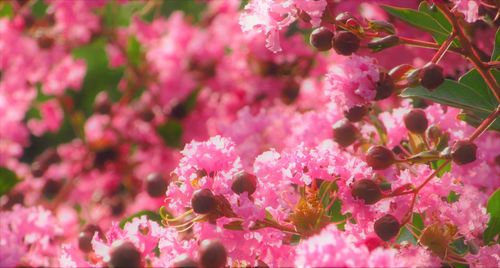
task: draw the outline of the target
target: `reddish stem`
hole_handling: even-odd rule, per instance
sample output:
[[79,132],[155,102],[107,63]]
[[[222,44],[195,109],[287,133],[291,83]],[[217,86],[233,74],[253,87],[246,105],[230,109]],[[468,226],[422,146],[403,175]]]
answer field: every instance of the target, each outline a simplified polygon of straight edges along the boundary
[[439,49],[433,57],[431,61],[432,63],[436,63],[436,64],[441,60],[452,44],[452,43],[455,38],[455,32],[452,32],[448,37],[445,42],[442,43]]
[[463,54],[468,58],[478,71],[485,81],[490,89],[493,93],[498,101],[500,102],[500,88],[497,83],[495,79],[489,71],[489,67],[482,62],[477,52],[474,48],[464,31],[460,21],[457,18],[444,4],[435,4],[443,13],[447,19],[452,25],[454,30],[463,48]]

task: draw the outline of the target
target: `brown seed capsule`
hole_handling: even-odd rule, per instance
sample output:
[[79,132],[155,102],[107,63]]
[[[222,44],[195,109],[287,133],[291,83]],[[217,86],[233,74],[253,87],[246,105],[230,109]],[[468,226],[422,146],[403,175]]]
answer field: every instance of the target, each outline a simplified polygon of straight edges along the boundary
[[326,28],[322,27],[316,29],[311,33],[310,37],[310,41],[311,45],[317,49],[319,51],[326,51],[332,48],[332,40],[334,35],[331,31]]
[[338,143],[339,145],[343,147],[347,147],[354,143],[358,137],[359,133],[358,129],[350,122],[346,119],[342,119],[333,125],[333,137],[334,141]]
[[413,109],[405,115],[403,119],[404,121],[405,126],[410,132],[422,134],[426,131],[428,124],[428,120],[427,120],[425,112],[421,109]]
[[461,141],[457,141],[453,146],[451,152],[451,157],[454,163],[458,165],[464,165],[472,162],[476,160],[476,157],[477,147],[474,143],[467,141],[463,140]]
[[208,189],[202,189],[195,192],[194,193],[191,200],[191,203],[193,211],[198,214],[207,214],[215,210],[217,204],[216,201],[215,197],[212,192]]
[[151,197],[160,197],[164,195],[167,189],[168,185],[167,181],[158,173],[150,173],[146,179],[146,189],[148,193]]
[[435,89],[444,82],[443,68],[440,66],[436,64],[432,63],[428,63],[420,70],[419,75],[420,81],[422,86],[430,90],[434,90]]
[[351,193],[354,198],[357,199],[363,200],[366,204],[374,204],[380,200],[382,196],[382,193],[379,187],[374,181],[367,179],[361,179],[363,180],[356,181],[353,185],[351,189]]
[[345,113],[344,114],[344,116],[351,122],[357,122],[361,121],[364,116],[367,115],[368,111],[368,107],[365,105],[356,105],[343,112]]
[[227,261],[227,253],[223,244],[216,240],[203,240],[200,246],[200,260],[201,266],[206,268],[211,267],[215,268],[224,267]]
[[391,96],[395,89],[395,85],[393,80],[391,76],[388,73],[384,72],[380,72],[379,79],[379,80],[376,85],[376,93],[375,100],[382,100],[387,98]]
[[393,152],[389,149],[383,146],[373,146],[367,151],[366,156],[366,160],[367,164],[375,170],[382,170],[387,168],[391,166],[396,160]]
[[380,218],[375,222],[374,227],[375,232],[379,238],[380,238],[385,241],[387,241],[391,239],[396,236],[399,232],[400,226],[399,222],[393,215],[387,214],[386,215]]
[[231,188],[234,193],[238,194],[242,194],[240,193],[247,192],[249,196],[250,195],[254,193],[256,191],[257,181],[257,177],[254,175],[247,172],[240,172],[233,177],[233,180]]
[[138,250],[133,243],[126,241],[120,241],[112,245],[109,264],[110,268],[127,267],[141,267],[141,254]]
[[340,31],[336,32],[333,38],[333,47],[338,54],[347,56],[352,54],[358,50],[360,46],[360,39],[354,34],[348,31]]

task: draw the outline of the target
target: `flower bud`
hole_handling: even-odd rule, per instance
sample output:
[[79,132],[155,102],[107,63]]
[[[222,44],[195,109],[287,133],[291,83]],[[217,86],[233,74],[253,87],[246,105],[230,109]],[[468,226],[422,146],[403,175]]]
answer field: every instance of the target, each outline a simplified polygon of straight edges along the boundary
[[363,180],[356,181],[353,185],[351,189],[351,193],[354,198],[357,199],[363,200],[365,204],[374,204],[380,200],[382,196],[382,193],[379,187],[374,181],[367,179],[361,179]]
[[120,241],[112,245],[109,264],[109,268],[128,267],[141,267],[141,254],[134,245],[133,243],[126,241]]
[[430,126],[429,126],[425,133],[426,136],[428,140],[435,143],[438,142],[442,135],[443,134],[440,128],[436,125],[432,125]]
[[197,190],[193,195],[191,201],[192,208],[195,213],[200,214],[207,214],[211,212],[216,209],[216,201],[215,197],[212,192],[208,189],[200,189],[202,190]]
[[347,56],[352,54],[358,50],[360,46],[360,39],[354,34],[348,31],[340,31],[336,32],[333,38],[333,47],[338,54]]
[[422,134],[426,131],[428,125],[428,121],[426,117],[425,112],[421,109],[413,109],[405,115],[403,119],[404,121],[405,126],[410,132]]
[[375,170],[381,170],[385,169],[389,167],[394,163],[396,162],[396,160],[393,152],[389,149],[383,146],[373,146],[367,151],[366,156],[366,160],[367,164]]
[[388,73],[384,72],[380,72],[379,80],[376,85],[376,93],[375,100],[382,100],[387,98],[391,96],[395,89],[395,84],[392,78]]
[[225,248],[223,244],[216,240],[205,240],[201,242],[199,255],[200,261],[202,267],[211,267],[215,268],[224,267],[227,261],[227,253]]
[[238,194],[242,194],[240,193],[247,192],[249,196],[250,195],[253,194],[256,190],[257,181],[257,177],[255,175],[245,172],[240,172],[233,177],[233,180],[231,188],[234,193]]
[[311,45],[317,49],[319,51],[326,51],[332,48],[332,39],[334,35],[331,31],[326,28],[322,27],[316,29],[311,33],[310,37],[310,41]]
[[338,143],[339,145],[343,147],[347,147],[349,146],[355,142],[358,136],[359,132],[358,130],[352,123],[345,119],[343,119],[334,124],[333,129],[333,137],[334,141]]
[[344,116],[351,122],[357,122],[361,121],[364,116],[367,115],[368,111],[368,107],[365,105],[357,105],[355,106],[354,106],[345,111],[344,112]]
[[463,140],[461,141],[457,141],[453,146],[451,152],[451,157],[454,163],[458,165],[464,165],[472,162],[476,160],[476,157],[477,147],[474,143],[467,141]]
[[420,70],[419,75],[420,82],[422,86],[430,90],[434,90],[444,82],[443,68],[440,66],[436,64],[432,63],[428,63]]
[[374,52],[381,51],[381,50],[395,46],[400,43],[399,42],[399,37],[394,35],[390,35],[372,41],[367,44],[368,48],[372,49]]
[[146,180],[146,187],[148,194],[152,197],[159,197],[164,195],[167,189],[168,185],[167,181],[159,174],[157,173],[151,173],[153,174],[149,174]]
[[340,23],[344,23],[345,24],[350,19],[355,19],[355,18],[351,13],[347,12],[342,12],[335,17],[335,21]]
[[375,222],[374,227],[375,232],[379,238],[380,238],[385,241],[387,241],[391,239],[396,236],[399,232],[400,226],[399,222],[393,215],[387,214],[386,215],[380,218]]

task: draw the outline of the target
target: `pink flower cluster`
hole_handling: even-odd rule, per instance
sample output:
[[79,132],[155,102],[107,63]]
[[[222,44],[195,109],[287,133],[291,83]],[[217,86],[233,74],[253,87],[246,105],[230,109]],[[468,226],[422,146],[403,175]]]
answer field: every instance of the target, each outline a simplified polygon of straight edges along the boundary
[[[347,27],[366,27],[368,20],[389,20],[389,16],[377,4],[391,4],[395,1],[252,0],[244,5],[237,0],[196,3],[204,9],[195,15],[181,10],[169,11],[168,1],[39,0],[27,3],[16,1],[6,4],[12,12],[0,18],[0,267],[120,267],[123,261],[143,267],[180,267],[188,262],[206,268],[221,260],[224,266],[281,267],[428,267],[464,265],[471,267],[497,267],[500,263],[500,246],[483,238],[494,216],[488,209],[488,198],[500,189],[500,133],[488,130],[473,141],[477,149],[472,162],[458,165],[449,152],[455,143],[474,135],[475,128],[460,120],[464,113],[457,108],[415,99],[403,99],[397,95],[409,85],[398,83],[394,68],[404,63],[416,70],[432,59],[434,50],[399,46],[375,54],[368,51],[363,40],[358,51],[345,56],[331,50],[321,54],[303,38],[312,28],[345,29],[327,26],[344,10],[353,13]],[[449,8],[464,14],[460,19],[485,39],[478,38],[478,47],[492,47],[494,29],[478,24],[480,1],[453,1]],[[438,63],[454,81],[470,67],[463,59],[451,56]],[[368,153],[378,145],[387,150],[389,165],[379,168]],[[425,116],[425,131],[412,131],[407,116],[414,110]],[[419,37],[421,31],[394,23],[398,36]],[[379,100],[380,86],[389,79],[390,95]],[[120,13],[120,24],[112,24],[109,11]],[[417,8],[419,1],[403,1],[404,7]],[[35,15],[35,4],[45,7],[43,15]],[[393,224],[379,223],[389,214]],[[432,43],[430,36],[424,36],[420,44]],[[358,189],[365,182],[374,188]],[[446,163],[445,168],[437,170],[436,164]]]

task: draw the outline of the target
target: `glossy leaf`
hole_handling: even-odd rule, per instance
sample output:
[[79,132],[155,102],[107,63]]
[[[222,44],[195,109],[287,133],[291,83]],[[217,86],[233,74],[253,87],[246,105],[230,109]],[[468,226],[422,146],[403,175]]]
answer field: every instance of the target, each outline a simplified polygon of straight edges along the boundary
[[435,19],[430,15],[426,13],[416,10],[408,8],[401,8],[389,6],[382,6],[382,8],[390,14],[415,27],[430,33],[435,37],[438,43],[442,43],[446,39],[450,32],[444,27]]
[[9,169],[2,167],[0,167],[0,196],[2,196],[10,191],[19,181],[19,180],[17,176],[14,172]]
[[500,28],[498,28],[495,37],[495,43],[494,48],[491,59],[493,61],[499,61],[500,59]]
[[402,97],[417,97],[427,99],[439,103],[462,109],[473,111],[489,113],[495,109],[496,105],[493,106],[488,92],[478,87],[471,87],[465,84],[450,80],[447,79],[443,84],[433,91],[431,91],[421,86],[406,89],[401,94]]
[[488,201],[487,206],[487,210],[490,215],[490,219],[488,223],[487,228],[483,235],[483,239],[486,244],[494,240],[500,243],[500,188],[491,195]]

